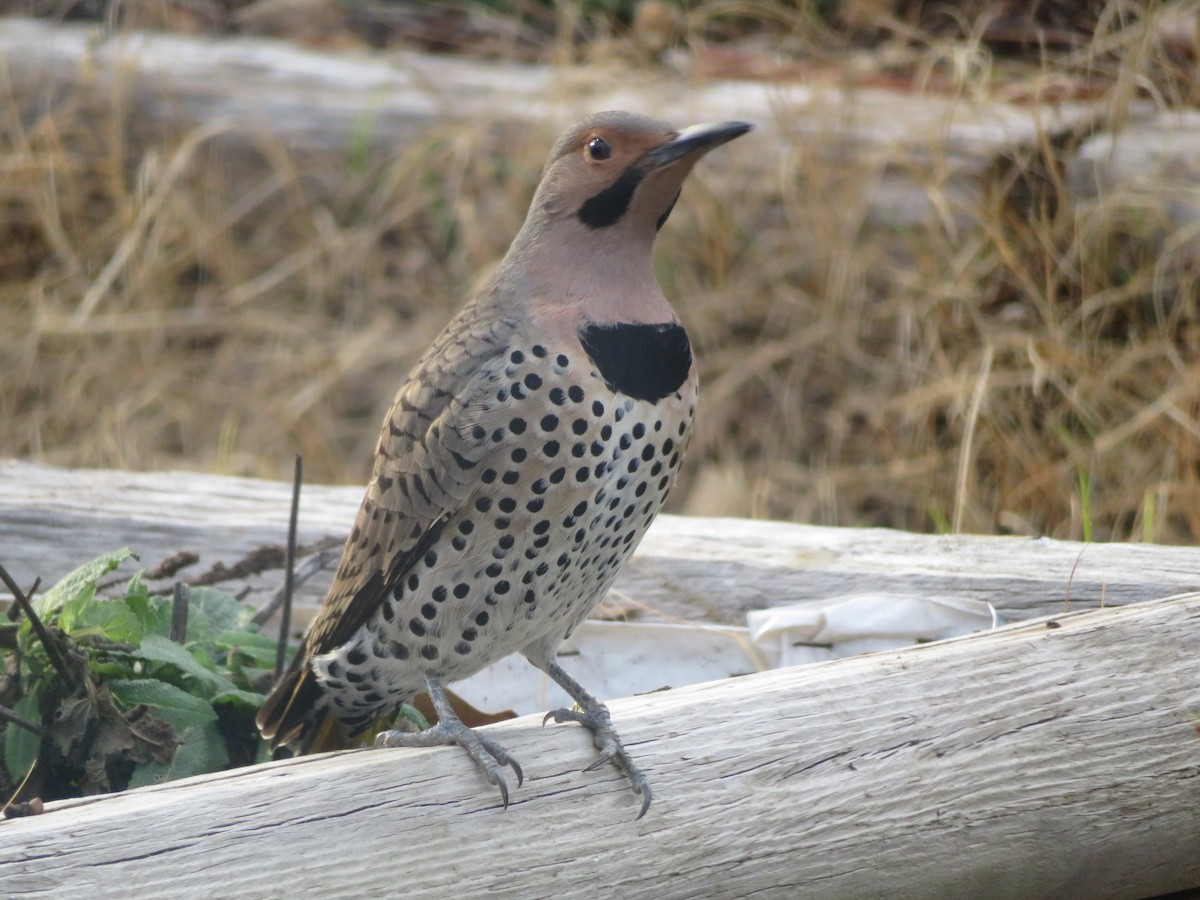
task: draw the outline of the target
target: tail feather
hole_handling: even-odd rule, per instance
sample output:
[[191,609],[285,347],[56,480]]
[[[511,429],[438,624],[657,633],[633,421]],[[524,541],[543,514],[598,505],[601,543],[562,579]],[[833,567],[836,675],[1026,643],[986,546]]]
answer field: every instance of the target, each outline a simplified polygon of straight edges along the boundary
[[[269,740],[272,752],[287,745],[296,756],[362,747],[363,735],[372,730],[390,727],[395,712],[349,734],[330,709],[319,703],[322,689],[311,669],[301,661],[306,657],[303,646],[290,667],[276,684],[256,715],[255,722],[264,739]],[[446,694],[451,706],[466,725],[473,728],[512,718],[517,714],[509,710],[490,715],[475,708],[462,698],[447,689]],[[421,692],[408,699],[431,724],[437,723],[437,713],[425,692]]]
[[311,670],[306,666],[293,665],[275,686],[256,716],[255,722],[263,737],[269,740],[272,752],[283,746],[289,746],[298,755],[344,749],[354,746],[354,742],[346,737],[336,718],[319,707],[320,688]]
[[270,740],[272,750],[286,744],[293,744],[307,728],[311,715],[315,711],[316,685],[310,673],[299,667],[293,665],[276,684],[256,716],[255,722],[263,737]]

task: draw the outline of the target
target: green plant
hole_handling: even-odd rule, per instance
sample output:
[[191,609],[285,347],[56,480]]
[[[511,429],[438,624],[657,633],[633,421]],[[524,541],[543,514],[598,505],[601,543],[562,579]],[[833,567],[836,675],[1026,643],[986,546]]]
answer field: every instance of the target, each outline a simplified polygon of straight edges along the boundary
[[1091,480],[1087,471],[1081,466],[1078,470],[1079,493],[1081,506],[1080,511],[1082,527],[1082,540],[1086,543],[1091,543],[1093,539],[1092,502]]
[[216,588],[194,588],[186,593],[186,638],[172,641],[173,598],[149,593],[137,571],[110,597],[101,580],[134,555],[124,548],[84,564],[32,602],[33,613],[46,626],[44,642],[28,617],[7,629],[0,640],[0,702],[24,723],[8,720],[0,733],[4,767],[0,785],[8,799],[23,785],[23,795],[51,799],[125,789],[250,763],[264,754],[253,720],[273,673],[275,640],[257,633],[251,622],[252,609]]

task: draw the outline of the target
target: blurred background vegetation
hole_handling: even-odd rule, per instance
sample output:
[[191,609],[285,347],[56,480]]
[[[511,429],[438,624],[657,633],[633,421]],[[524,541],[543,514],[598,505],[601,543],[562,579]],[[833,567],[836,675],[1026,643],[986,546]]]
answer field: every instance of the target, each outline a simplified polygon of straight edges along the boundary
[[[606,78],[734,79],[881,87],[903,93],[1040,105],[1086,101],[1095,112],[1075,127],[986,161],[978,192],[963,201],[930,184],[928,218],[887,220],[871,213],[877,172],[918,167],[902,148],[883,161],[813,153],[781,122],[726,152],[770,157],[768,166],[699,170],[658,243],[659,276],[694,338],[703,377],[699,429],[671,505],[675,511],[769,517],[823,524],[1192,543],[1200,532],[1200,386],[1196,235],[1185,214],[1195,172],[1174,173],[1136,198],[1072,196],[1064,170],[1083,142],[1102,130],[1120,130],[1131,101],[1183,112],[1197,103],[1195,4],[1121,2],[935,3],[907,0],[409,3],[360,0],[0,0],[0,14],[96,22],[102,29],[275,36],[325,50],[388,53],[411,50],[600,73]],[[367,477],[377,426],[407,368],[504,251],[519,226],[555,129],[448,123],[375,158],[348,146],[316,167],[280,141],[256,140],[247,166],[188,130],[145,129],[128,97],[20,96],[7,80],[0,123],[0,454],[71,466],[198,470],[286,479],[298,451],[311,481],[360,483]],[[763,141],[793,142],[780,164]]]

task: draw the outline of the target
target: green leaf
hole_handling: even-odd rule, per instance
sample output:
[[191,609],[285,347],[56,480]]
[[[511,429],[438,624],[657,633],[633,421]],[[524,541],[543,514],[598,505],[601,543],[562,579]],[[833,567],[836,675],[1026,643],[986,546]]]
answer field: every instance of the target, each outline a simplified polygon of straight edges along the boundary
[[254,763],[263,763],[271,761],[274,754],[270,747],[270,742],[265,740],[259,740],[258,747],[255,756]]
[[270,685],[274,680],[274,665],[270,667],[239,666],[231,670],[235,675],[239,684],[246,685]]
[[189,728],[197,728],[216,721],[217,715],[207,700],[193,695],[171,684],[154,679],[136,679],[127,681],[114,681],[108,685],[113,696],[127,708],[140,704],[155,707],[159,716],[180,733]]
[[137,595],[148,595],[149,591],[142,582],[143,570],[138,570],[131,576],[122,593],[122,596],[127,599],[132,596]]
[[140,677],[140,673],[134,668],[135,664],[131,657],[119,659],[114,659],[111,651],[106,651],[107,659],[93,658],[89,660],[89,670],[92,676],[100,681],[135,679]]
[[131,789],[150,786],[160,784],[170,780],[169,775],[171,768],[171,764],[151,761],[136,767],[130,778],[127,787]]
[[241,655],[272,668],[275,664],[277,639],[260,634],[244,631],[224,631],[214,636],[213,641],[215,647]]
[[59,614],[58,623],[59,627],[69,633],[75,628],[75,624],[79,618],[93,602],[95,597],[95,586],[93,582],[82,586],[76,595],[64,603]]
[[135,645],[143,639],[144,627],[142,618],[121,599],[109,599],[99,598],[83,609],[69,630],[70,636],[77,641],[84,637],[93,635],[112,641]]
[[70,601],[77,599],[81,591],[93,586],[97,580],[115,569],[128,558],[137,558],[127,547],[101,556],[81,566],[65,577],[33,601],[33,607],[41,617],[46,618]]
[[254,610],[224,591],[209,587],[193,587],[190,592],[189,617],[187,639],[189,643],[196,642],[209,645],[218,633],[230,630],[243,630],[254,614]]
[[178,735],[181,741],[170,764],[150,762],[136,768],[129,783],[130,788],[146,786],[180,778],[224,770],[229,765],[229,758],[225,743],[214,722],[187,728]]
[[181,736],[183,742],[177,750],[172,763],[172,778],[182,778],[211,772],[220,771],[228,766],[229,760],[225,742],[214,722],[198,728],[187,729]]
[[121,599],[138,618],[141,625],[142,634],[156,633],[166,636],[170,630],[172,602],[169,598],[151,595],[148,589],[141,581],[141,574],[140,570],[130,580]]
[[[4,763],[13,783],[20,783],[37,760],[41,745],[41,738],[16,724],[10,723],[5,726],[4,735]],[[36,683],[31,690],[18,700],[13,707],[14,713],[32,722],[41,723],[39,704],[42,687],[41,683]]]
[[397,714],[397,718],[405,720],[413,724],[420,730],[430,729],[430,725],[424,716],[417,708],[406,702],[402,704]]
[[211,698],[210,703],[215,704],[225,702],[231,702],[256,711],[262,706],[266,698],[265,694],[235,689],[222,692]]
[[108,640],[137,645],[147,633],[169,631],[170,601],[159,597],[152,597],[141,582],[139,572],[131,578],[122,597],[116,598],[93,597],[88,593],[95,590],[92,586],[80,593],[80,599],[66,603],[59,618],[60,625],[76,640],[92,634]]
[[150,634],[145,637],[140,646],[133,652],[136,656],[147,661],[170,664],[178,668],[185,674],[195,678],[203,684],[222,692],[236,689],[235,685],[222,675],[204,666],[195,656],[182,646],[160,635]]

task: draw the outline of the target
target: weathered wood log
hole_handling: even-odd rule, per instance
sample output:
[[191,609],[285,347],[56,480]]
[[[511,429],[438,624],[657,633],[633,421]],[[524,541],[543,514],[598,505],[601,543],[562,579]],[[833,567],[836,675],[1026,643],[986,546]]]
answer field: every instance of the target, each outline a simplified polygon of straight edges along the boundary
[[[1044,539],[920,535],[880,529],[834,528],[732,519],[667,516],[658,518],[614,589],[664,618],[744,625],[746,612],[797,601],[872,591],[958,596],[991,602],[1007,620],[1104,605],[1115,606],[1200,589],[1200,549],[1132,544],[1085,544]],[[63,469],[10,460],[0,462],[0,559],[24,585],[39,575],[47,585],[93,556],[129,545],[149,568],[181,550],[195,551],[201,563],[178,574],[188,580],[217,563],[230,566],[263,544],[282,548],[286,538],[291,486],[282,483],[181,472],[144,473]],[[362,486],[338,487],[307,485],[300,500],[299,542],[308,545],[331,535],[335,546],[347,534],[362,496]],[[261,601],[283,583],[279,564],[263,573],[231,582],[232,590],[251,589],[251,601]],[[322,598],[336,564],[336,549],[327,567],[304,584],[298,597],[311,610]]]
[[[564,78],[562,68],[410,52],[375,53],[319,50],[271,39],[227,36],[219,38],[148,32],[108,32],[96,26],[11,18],[0,22],[0,57],[16,85],[38,84],[41,88],[124,84],[134,92],[144,114],[179,121],[201,122],[223,117],[240,127],[284,137],[291,147],[343,149],[366,136],[386,146],[430,121],[527,121],[556,117],[568,121],[602,108],[635,108],[646,111],[772,122],[785,113],[790,130],[810,136],[835,138],[841,153],[904,146],[940,160],[980,160],[1016,143],[1031,143],[1048,130],[1081,124],[1095,113],[1090,103],[1064,102],[1038,107],[998,100],[970,101],[963,97],[817,83],[684,78],[666,72],[632,81],[608,77]],[[1153,106],[1138,104],[1133,112],[1151,114]],[[363,135],[364,118],[370,118],[373,134]]]
[[[1034,146],[1047,135],[1078,129],[1100,116],[1093,104],[1076,102],[1022,103],[831,83],[698,79],[662,72],[631,80],[613,80],[610,75],[572,75],[554,67],[400,52],[381,54],[321,51],[263,38],[212,38],[148,32],[110,33],[92,26],[11,19],[0,21],[0,59],[14,96],[35,96],[37,111],[45,110],[47,96],[126,91],[139,124],[228,126],[223,141],[274,139],[296,153],[345,153],[352,147],[391,156],[396,147],[448,122],[531,124],[551,123],[555,129],[599,109],[626,108],[679,120],[753,120],[779,153],[802,140],[806,153],[846,162],[852,156],[874,184],[869,205],[872,216],[889,223],[939,220],[979,194],[979,180],[994,160],[1020,146]],[[774,165],[780,158],[766,149],[743,158],[746,164]],[[1127,111],[1131,121],[1154,114],[1153,104],[1137,101]],[[953,201],[931,197],[937,186]]]
[[8,894],[25,896],[182,897],[445,895],[678,897],[1101,898],[1147,897],[1200,885],[1200,678],[1200,594],[1014,626],[987,634],[667,691],[611,703],[615,721],[655,788],[655,802],[641,822],[626,779],[612,767],[581,773],[594,755],[582,731],[526,717],[489,728],[524,764],[527,782],[513,789],[508,811],[458,748],[355,752],[274,763],[99,799],[50,803],[45,815],[0,824],[0,881]]

